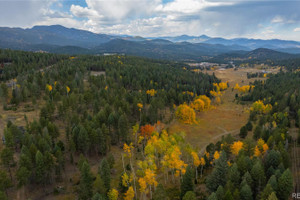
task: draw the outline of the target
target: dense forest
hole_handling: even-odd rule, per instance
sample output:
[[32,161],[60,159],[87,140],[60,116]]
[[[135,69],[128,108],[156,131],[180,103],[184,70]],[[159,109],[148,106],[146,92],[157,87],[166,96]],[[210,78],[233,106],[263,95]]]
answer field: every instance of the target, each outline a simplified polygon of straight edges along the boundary
[[[84,55],[71,57],[62,55],[5,50],[0,50],[0,94],[3,110],[12,112],[24,109],[25,126],[19,126],[16,122],[8,120],[4,127],[3,143],[1,147],[0,190],[0,199],[10,199],[11,191],[23,189],[30,193],[37,189],[44,190],[64,181],[67,165],[75,166],[80,175],[78,180],[68,180],[76,199],[111,200],[123,199],[128,200],[136,199],[171,200],[179,199],[188,200],[202,199],[217,200],[239,199],[244,200],[259,199],[263,200],[288,199],[293,189],[293,181],[289,151],[295,139],[289,134],[289,129],[295,126],[299,127],[300,115],[300,99],[299,92],[300,72],[282,72],[270,74],[266,80],[257,80],[251,85],[232,88],[242,92],[236,95],[236,103],[250,103],[249,120],[241,129],[238,136],[226,135],[218,142],[207,145],[204,155],[198,153],[197,148],[185,142],[185,135],[182,131],[171,135],[166,127],[175,117],[185,124],[197,124],[196,113],[212,109],[220,103],[223,92],[230,87],[227,82],[223,82],[214,76],[190,70],[185,64],[181,63],[118,55],[108,56],[92,56]],[[38,111],[38,119],[28,119],[26,112]],[[54,187],[52,194],[64,193],[66,189]],[[96,158],[97,170],[92,170],[91,159]],[[121,168],[121,173],[115,174],[117,168]]]

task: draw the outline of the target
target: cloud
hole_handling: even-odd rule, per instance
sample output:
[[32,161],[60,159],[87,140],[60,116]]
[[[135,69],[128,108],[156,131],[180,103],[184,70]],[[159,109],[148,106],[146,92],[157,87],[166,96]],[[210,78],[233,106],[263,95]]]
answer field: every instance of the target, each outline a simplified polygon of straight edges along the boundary
[[271,23],[282,23],[284,21],[282,17],[280,16],[276,16],[272,19]]
[[300,14],[298,10],[300,6],[300,1],[288,1],[266,0],[257,1],[253,0],[146,0],[37,0],[24,0],[20,1],[16,0],[7,1],[0,0],[0,26],[14,26],[29,27],[33,25],[41,24],[45,25],[56,24],[88,30],[99,33],[128,34],[133,35],[148,36],[179,35],[183,34],[196,35],[206,34],[210,36],[227,37],[227,38],[238,37],[243,37],[266,38],[275,37],[290,39],[297,39],[298,28],[294,27],[300,27]]
[[300,27],[298,27],[293,30],[295,32],[300,32]]

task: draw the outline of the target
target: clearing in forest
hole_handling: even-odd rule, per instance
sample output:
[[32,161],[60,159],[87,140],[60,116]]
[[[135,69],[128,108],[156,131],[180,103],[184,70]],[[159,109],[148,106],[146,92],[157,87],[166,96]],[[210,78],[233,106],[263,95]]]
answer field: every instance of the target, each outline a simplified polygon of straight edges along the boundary
[[[229,134],[235,135],[239,133],[240,128],[247,123],[248,118],[249,114],[247,111],[249,105],[244,105],[238,104],[234,102],[236,91],[231,91],[237,82],[240,86],[247,85],[257,79],[266,79],[264,78],[257,78],[247,79],[247,73],[254,73],[262,71],[256,68],[245,68],[237,70],[230,69],[211,71],[206,72],[210,74],[214,73],[216,77],[220,79],[224,82],[228,81],[229,87],[225,92],[222,97],[222,104],[215,107],[215,109],[202,112],[197,114],[198,124],[193,125],[185,124],[175,120],[169,125],[169,129],[170,133],[183,132],[186,134],[186,141],[193,145],[200,153],[204,152],[207,145],[212,142],[217,142],[223,136]],[[270,69],[269,71],[273,73],[277,73],[278,69]]]

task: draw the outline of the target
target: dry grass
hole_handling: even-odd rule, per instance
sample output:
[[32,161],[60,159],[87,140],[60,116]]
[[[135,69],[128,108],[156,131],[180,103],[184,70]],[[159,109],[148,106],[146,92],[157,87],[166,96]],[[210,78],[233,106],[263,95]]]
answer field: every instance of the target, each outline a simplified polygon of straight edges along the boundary
[[[247,79],[247,72],[251,72],[254,73],[260,71],[259,69],[255,68],[247,68],[243,69],[240,69],[236,71],[232,69],[221,70],[211,71],[205,71],[209,74],[215,73],[216,76],[224,82],[228,81],[230,86],[225,92],[222,97],[223,103],[212,110],[207,111],[197,114],[198,124],[192,125],[183,124],[176,120],[175,120],[169,125],[169,129],[170,133],[181,132],[185,132],[186,136],[186,141],[193,145],[197,149],[202,153],[204,152],[206,146],[210,143],[219,140],[222,136],[230,133],[234,135],[239,133],[239,129],[246,124],[248,117],[249,113],[245,111],[250,106],[246,105],[236,104],[234,101],[236,91],[232,91],[232,86],[233,88],[237,82],[240,86],[249,84],[249,82],[254,82],[255,79]],[[269,69],[275,74],[279,69]],[[266,79],[264,78],[256,78],[259,79]]]

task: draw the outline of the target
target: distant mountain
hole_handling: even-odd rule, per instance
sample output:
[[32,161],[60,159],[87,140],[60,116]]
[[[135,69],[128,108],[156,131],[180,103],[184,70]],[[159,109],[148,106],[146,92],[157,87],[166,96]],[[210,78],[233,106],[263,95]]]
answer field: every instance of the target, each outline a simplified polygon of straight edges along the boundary
[[259,48],[252,51],[237,51],[218,55],[209,60],[212,62],[219,62],[224,63],[232,61],[237,62],[260,62],[258,63],[273,61],[286,60],[290,59],[299,58],[300,56],[299,54],[293,54],[285,53],[269,49],[263,48]]
[[[216,58],[220,60],[228,60],[233,59],[245,60],[249,57],[256,59],[261,59],[268,57],[276,59],[284,57],[289,57],[284,53],[297,54],[300,52],[300,42],[280,40],[265,40],[241,38],[232,39],[216,38],[209,37],[205,35],[195,36],[184,35],[172,37],[168,36],[164,37],[158,37],[146,38],[137,36],[123,35],[116,35],[98,34],[83,30],[68,28],[58,25],[50,26],[35,26],[29,29],[0,27],[0,48],[7,48],[31,51],[44,51],[56,53],[75,54],[90,54],[113,53],[123,53],[132,55],[136,55],[154,58],[179,60],[190,61],[198,61]],[[247,55],[252,50],[258,48],[267,48],[277,50],[276,53],[260,49],[252,55]]]
[[161,59],[184,60],[186,61],[193,60],[199,61],[211,57],[215,56],[219,54],[239,50],[244,50],[248,48],[237,46],[232,46],[216,45],[201,43],[194,44],[186,42],[178,43],[174,43],[167,40],[158,39],[139,41],[138,42],[121,39],[116,39],[101,45],[91,50],[96,54],[107,53],[124,53],[130,55],[135,55]]
[[0,47],[5,48],[17,48],[26,50],[27,46],[39,44],[55,45],[62,46],[77,46],[81,47],[88,48],[94,47],[103,43],[107,42],[117,37],[104,34],[97,34],[87,31],[64,27],[59,25],[54,25],[52,26],[36,26],[30,29],[12,28],[0,27]]

